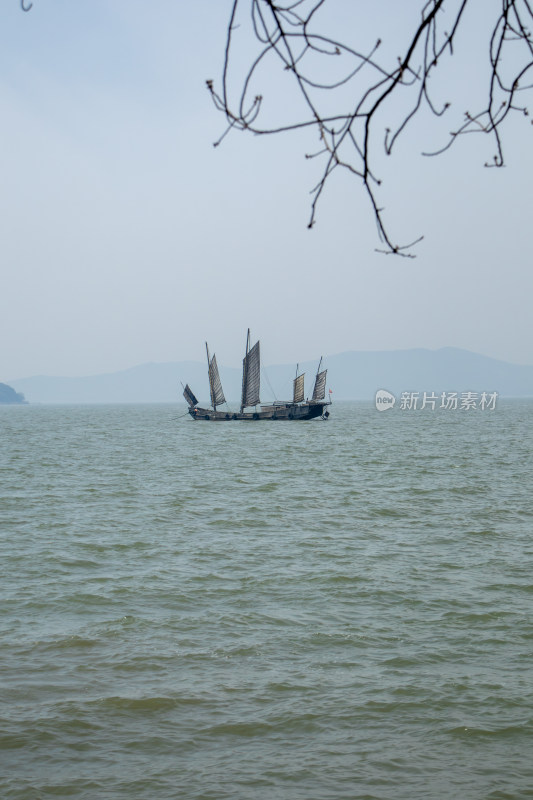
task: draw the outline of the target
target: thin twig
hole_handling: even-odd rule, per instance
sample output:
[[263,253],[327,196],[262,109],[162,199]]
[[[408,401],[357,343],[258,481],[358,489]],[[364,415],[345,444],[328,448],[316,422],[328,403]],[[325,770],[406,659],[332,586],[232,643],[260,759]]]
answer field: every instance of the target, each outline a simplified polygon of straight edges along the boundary
[[[328,0],[234,0],[227,29],[221,91],[216,91],[212,81],[207,81],[215,106],[225,114],[228,127],[217,143],[231,130],[245,130],[257,135],[266,135],[315,127],[321,144],[319,152],[305,157],[324,159],[322,175],[312,191],[311,211],[308,226],[314,226],[318,204],[331,174],[339,167],[361,182],[367,194],[376,221],[379,237],[386,247],[378,252],[412,257],[412,249],[422,237],[406,245],[393,244],[375,193],[382,182],[375,177],[373,166],[376,140],[384,142],[385,152],[390,155],[395,144],[424,105],[437,117],[444,117],[451,102],[435,103],[431,97],[429,79],[446,55],[453,55],[455,39],[470,0],[428,0],[422,4],[420,17],[403,55],[392,69],[377,59],[381,40],[370,48],[360,49],[327,36],[320,30],[319,11],[324,9]],[[513,104],[514,95],[531,87],[521,83],[533,66],[533,40],[530,30],[533,23],[533,10],[530,0],[500,0],[488,48],[490,71],[487,100],[480,111],[466,113],[462,124],[448,135],[446,144],[434,151],[422,153],[428,156],[445,152],[462,134],[480,132],[493,136],[496,153],[489,166],[503,166],[504,159],[500,128],[512,110],[527,116],[527,108]],[[283,71],[291,76],[304,103],[304,112],[298,119],[277,125],[265,125],[263,96],[253,93],[252,85],[260,67],[271,66],[272,57],[278,60]],[[252,35],[260,45],[260,51],[253,59],[241,82],[236,105],[230,98],[238,85],[231,76],[237,27],[242,34],[242,12],[250,15]],[[392,97],[397,97],[404,108],[399,123],[386,130],[384,140],[376,130],[378,113],[389,108]],[[322,59],[326,75],[330,58],[343,65],[344,72],[332,81],[315,78],[317,59]],[[339,98],[338,113],[324,113],[322,99],[325,92]],[[446,10],[450,31],[441,33],[440,22]],[[353,87],[351,107],[346,111],[346,87]],[[504,66],[513,70],[512,80],[506,80]]]

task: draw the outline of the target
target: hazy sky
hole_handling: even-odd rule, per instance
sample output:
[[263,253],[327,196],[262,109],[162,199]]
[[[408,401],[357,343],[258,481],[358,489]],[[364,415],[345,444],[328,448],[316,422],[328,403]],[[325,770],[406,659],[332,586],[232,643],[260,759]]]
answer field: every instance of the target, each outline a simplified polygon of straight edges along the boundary
[[[212,105],[204,80],[220,78],[230,0],[53,0],[34,0],[31,12],[22,14],[18,0],[3,0],[0,13],[1,183],[0,382],[36,374],[79,375],[118,370],[149,361],[201,360],[206,338],[221,364],[239,365],[248,325],[261,340],[265,363],[296,362],[342,351],[457,346],[514,362],[533,364],[531,224],[532,125],[521,117],[505,127],[506,168],[498,171],[482,168],[494,151],[487,137],[466,137],[439,159],[424,159],[418,153],[429,146],[439,146],[461,116],[465,87],[475,88],[478,55],[487,45],[470,18],[450,86],[435,85],[444,100],[459,96],[454,116],[439,129],[425,116],[400,143],[394,157],[378,160],[388,224],[396,241],[407,241],[424,233],[415,261],[379,255],[375,222],[361,187],[344,175],[335,179],[327,189],[313,231],[307,230],[310,194],[321,167],[303,155],[318,145],[310,134],[262,137],[231,133],[217,150],[211,146],[224,130],[224,120]],[[360,36],[375,28],[391,38],[402,29],[398,2],[328,1],[348,40],[351,28]],[[286,77],[275,74],[271,86],[279,88]],[[471,5],[486,13],[486,0]],[[292,103],[280,90],[277,103]],[[259,88],[268,98],[269,79]]]

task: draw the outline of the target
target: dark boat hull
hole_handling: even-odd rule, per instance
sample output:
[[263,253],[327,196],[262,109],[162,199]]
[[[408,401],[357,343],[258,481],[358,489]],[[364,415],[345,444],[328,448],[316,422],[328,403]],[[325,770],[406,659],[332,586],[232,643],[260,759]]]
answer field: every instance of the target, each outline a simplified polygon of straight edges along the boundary
[[229,412],[217,411],[197,407],[189,408],[189,413],[194,420],[213,421],[256,421],[263,420],[282,421],[309,420],[319,417],[329,417],[329,412],[323,410],[331,403],[317,401],[298,404],[278,404],[266,406],[261,406],[261,411],[251,412]]

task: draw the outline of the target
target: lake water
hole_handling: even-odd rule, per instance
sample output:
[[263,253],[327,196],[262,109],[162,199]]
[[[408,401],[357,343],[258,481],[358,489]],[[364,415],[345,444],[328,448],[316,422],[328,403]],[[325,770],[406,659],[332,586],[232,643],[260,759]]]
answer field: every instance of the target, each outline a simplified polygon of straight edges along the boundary
[[321,800],[508,799],[533,797],[533,523],[532,400],[501,401],[494,410],[377,411],[368,403],[334,403],[330,421],[208,424],[183,418],[184,406],[25,406],[0,408],[1,649],[0,790],[1,800],[41,800],[64,797],[87,800]]

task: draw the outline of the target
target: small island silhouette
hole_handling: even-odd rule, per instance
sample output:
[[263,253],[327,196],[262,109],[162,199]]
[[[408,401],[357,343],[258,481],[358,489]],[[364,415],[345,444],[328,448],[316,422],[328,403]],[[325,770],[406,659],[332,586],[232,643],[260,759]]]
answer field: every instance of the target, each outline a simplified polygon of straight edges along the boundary
[[27,402],[23,394],[22,393],[18,393],[11,387],[4,383],[0,383],[0,404],[26,404]]

